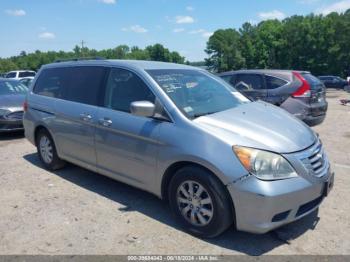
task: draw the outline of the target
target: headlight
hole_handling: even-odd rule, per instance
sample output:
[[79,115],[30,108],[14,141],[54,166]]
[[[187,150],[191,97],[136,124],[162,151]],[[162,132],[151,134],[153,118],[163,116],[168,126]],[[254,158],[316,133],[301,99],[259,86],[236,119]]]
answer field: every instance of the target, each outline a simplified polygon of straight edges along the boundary
[[5,115],[10,112],[9,110],[5,109],[0,109],[0,117]]
[[254,175],[258,178],[262,180],[273,180],[286,179],[290,178],[297,177],[297,174],[294,169],[284,157],[278,154],[273,153],[261,150],[250,148],[237,146],[233,146],[233,150],[239,159],[242,164],[250,173]]

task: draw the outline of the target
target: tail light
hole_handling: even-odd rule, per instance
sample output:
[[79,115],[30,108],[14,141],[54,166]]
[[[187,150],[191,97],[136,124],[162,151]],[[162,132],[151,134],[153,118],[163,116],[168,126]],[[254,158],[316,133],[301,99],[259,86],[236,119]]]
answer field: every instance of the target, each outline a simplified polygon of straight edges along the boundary
[[23,104],[23,111],[26,112],[27,112],[28,108],[28,104],[26,99]]
[[301,74],[297,72],[293,72],[293,75],[302,82],[302,85],[291,95],[294,97],[311,97],[311,87],[309,83],[307,81]]

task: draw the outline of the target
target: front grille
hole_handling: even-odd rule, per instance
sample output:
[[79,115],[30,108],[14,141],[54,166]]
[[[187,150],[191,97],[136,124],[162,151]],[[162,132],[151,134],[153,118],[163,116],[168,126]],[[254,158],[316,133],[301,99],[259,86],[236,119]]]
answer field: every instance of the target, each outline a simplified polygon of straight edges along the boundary
[[328,173],[329,165],[328,159],[324,151],[322,144],[318,141],[311,150],[306,158],[302,159],[302,161],[304,165],[309,172],[309,174],[310,174],[316,177],[322,177]]
[[5,118],[9,120],[22,120],[23,118],[23,111],[16,111],[18,112],[13,112],[6,115]]

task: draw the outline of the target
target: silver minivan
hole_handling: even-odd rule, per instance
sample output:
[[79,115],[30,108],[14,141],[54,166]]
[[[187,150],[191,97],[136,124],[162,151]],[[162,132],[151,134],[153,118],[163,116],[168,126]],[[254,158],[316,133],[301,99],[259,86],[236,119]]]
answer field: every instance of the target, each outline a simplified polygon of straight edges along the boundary
[[302,122],[282,109],[264,102],[251,102],[223,80],[201,69],[188,66],[161,62],[109,60],[78,60],[55,63],[43,66],[35,78],[24,104],[24,124],[26,137],[37,147],[39,156],[44,166],[51,171],[62,168],[67,161],[149,192],[168,202],[177,220],[191,233],[201,237],[215,237],[233,225],[239,230],[257,233],[265,233],[275,228],[298,219],[317,209],[332,187],[334,176],[318,135]]

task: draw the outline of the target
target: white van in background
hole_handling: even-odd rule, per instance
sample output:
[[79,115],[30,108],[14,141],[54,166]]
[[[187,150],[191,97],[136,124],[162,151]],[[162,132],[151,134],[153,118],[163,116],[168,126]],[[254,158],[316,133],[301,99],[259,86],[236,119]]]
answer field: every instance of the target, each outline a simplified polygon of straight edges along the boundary
[[18,80],[24,78],[30,77],[34,78],[36,74],[36,72],[35,71],[25,70],[18,70],[16,71],[12,71],[8,72],[5,76],[5,78],[18,79]]

